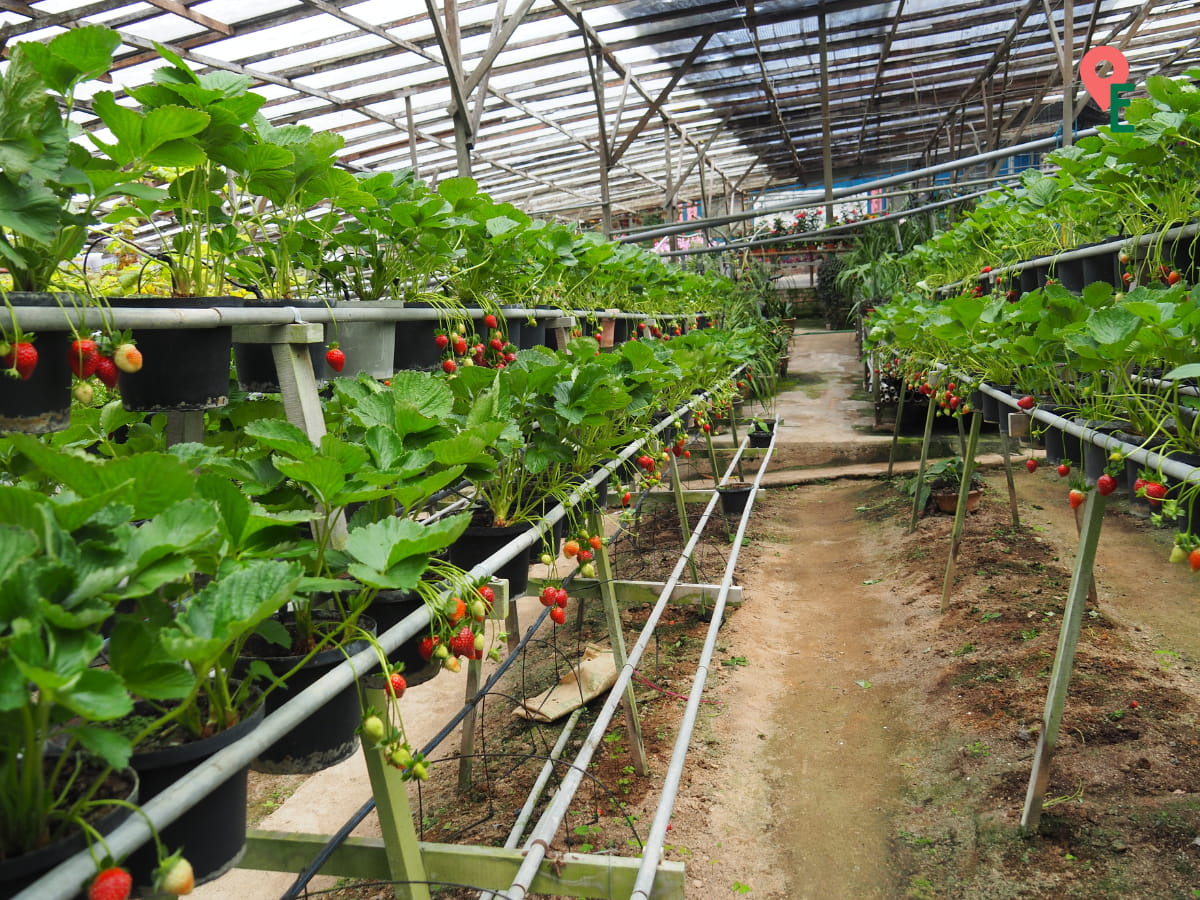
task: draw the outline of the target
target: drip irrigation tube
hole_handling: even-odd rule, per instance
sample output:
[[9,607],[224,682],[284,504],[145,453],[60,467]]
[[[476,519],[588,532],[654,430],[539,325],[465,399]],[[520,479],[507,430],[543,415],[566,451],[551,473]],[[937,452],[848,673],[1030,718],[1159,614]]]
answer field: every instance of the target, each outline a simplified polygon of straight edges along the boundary
[[755,497],[775,446],[775,434],[773,430],[771,442],[763,456],[732,544],[732,549],[714,606],[711,622],[701,654],[664,782],[656,813],[642,851],[642,860],[630,897],[649,899],[662,853],[668,827],[682,777],[684,765],[699,711],[703,692],[730,588],[733,582],[735,568],[752,510]]
[[[526,856],[505,896],[510,900],[524,900],[534,877],[538,871],[580,785],[591,759],[621,702],[627,688],[672,593],[703,534],[704,529],[719,498],[718,493],[714,490],[691,536],[649,615],[637,641],[629,651],[626,661],[571,766],[563,778],[555,795],[541,816],[524,846]],[[728,479],[736,466],[736,457],[730,463],[721,480]]]

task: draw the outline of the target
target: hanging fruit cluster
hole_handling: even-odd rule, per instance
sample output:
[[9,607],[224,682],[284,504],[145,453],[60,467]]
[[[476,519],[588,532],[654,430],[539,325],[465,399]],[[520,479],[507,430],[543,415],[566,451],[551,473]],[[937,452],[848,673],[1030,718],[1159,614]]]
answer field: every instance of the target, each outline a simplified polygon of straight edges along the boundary
[[499,319],[489,312],[482,320],[486,330],[486,342],[474,333],[468,341],[468,328],[466,322],[459,322],[449,331],[439,329],[434,338],[435,343],[443,355],[441,366],[445,373],[454,374],[462,364],[492,368],[503,368],[516,360],[517,347],[507,341],[499,326]]
[[90,406],[95,396],[95,391],[90,379],[95,378],[108,390],[116,389],[120,373],[132,374],[140,371],[143,365],[143,356],[128,331],[101,334],[98,341],[90,337],[77,337],[70,345],[66,361],[74,376],[73,396],[81,404]]

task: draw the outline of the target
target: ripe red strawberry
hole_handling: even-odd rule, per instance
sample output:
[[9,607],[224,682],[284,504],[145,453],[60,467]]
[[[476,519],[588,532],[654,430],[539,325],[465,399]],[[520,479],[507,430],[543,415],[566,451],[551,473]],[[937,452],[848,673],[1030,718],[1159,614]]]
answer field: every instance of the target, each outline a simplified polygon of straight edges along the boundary
[[467,342],[464,337],[459,336],[454,341],[453,348],[456,355],[462,356],[466,354],[468,347]]
[[565,609],[557,606],[550,611],[550,617],[556,625],[565,625],[566,616]]
[[632,497],[630,492],[625,492],[622,497],[622,506],[627,507],[630,505]]
[[1173,285],[1179,282],[1182,276],[1177,270],[1171,270],[1166,276],[1166,280],[1168,284]]
[[539,599],[543,606],[550,606],[554,605],[557,592],[557,588],[547,585],[542,590],[539,595]]
[[1192,571],[1200,570],[1200,548],[1197,548],[1190,551],[1188,558],[1189,565]]
[[990,266],[986,266],[982,267],[981,272],[984,274],[990,273],[992,271],[992,267]]
[[452,654],[456,656],[464,656],[470,658],[475,654],[475,636],[472,630],[469,626],[463,626],[450,640],[449,646]]
[[418,645],[418,651],[423,660],[428,662],[432,659],[435,649],[440,643],[440,637],[436,636],[425,636]]
[[1037,471],[1038,465],[1038,461],[1034,458],[1030,458],[1026,460],[1025,466],[1028,472],[1033,473]]
[[477,591],[480,597],[489,609],[495,604],[495,592],[491,586],[486,584],[479,587]]
[[72,372],[79,378],[86,379],[95,373],[98,356],[98,347],[95,341],[88,339],[77,339],[72,342],[68,354],[68,362]]
[[435,343],[439,350],[445,350],[449,345],[450,340],[448,336],[444,334],[439,334],[435,336]]
[[1127,272],[1122,275],[1123,282],[1127,285],[1133,281],[1133,277],[1132,273]]
[[1142,490],[1148,482],[1144,478],[1139,477],[1133,482],[1132,489],[1136,497],[1137,496],[1142,496]]
[[1144,486],[1144,495],[1152,507],[1158,507],[1167,496],[1168,491],[1165,485],[1157,482],[1147,482]]
[[389,675],[388,682],[388,690],[396,699],[400,699],[405,693],[407,686],[404,676],[399,672],[394,672]]
[[1057,468],[1057,472],[1060,477],[1069,477],[1071,470],[1069,463],[1062,463]]
[[581,549],[578,554],[578,558],[581,563],[589,562],[593,559],[593,555],[591,551]]
[[1031,409],[1036,405],[1036,401],[1032,396],[1026,395],[1018,400],[1017,403],[1018,407],[1025,411]]
[[132,887],[132,876],[125,870],[118,867],[110,867],[99,872],[88,887],[88,900],[128,900]]
[[711,433],[711,423],[705,422],[702,426],[703,431],[706,433]]
[[177,854],[163,861],[159,868],[155,881],[156,888],[160,892],[177,896],[183,896],[191,893],[194,888],[194,871],[188,860]]
[[1131,700],[1129,704],[1129,709],[1136,709],[1140,706],[1137,700]]
[[[114,363],[120,371],[132,374],[141,370],[143,363],[143,356],[141,352],[134,344],[127,342],[119,345],[114,349],[112,356]],[[342,370],[340,365],[335,368],[336,372]],[[344,366],[344,354],[342,354],[342,363]],[[336,352],[341,354],[340,349]]]
[[345,366],[346,358],[344,353],[335,343],[330,345],[325,357],[327,365],[336,372],[341,372]]
[[491,328],[496,328],[498,325],[498,321],[496,316],[489,313],[484,316],[483,321],[486,327]]
[[110,390],[117,386],[119,378],[119,372],[112,358],[105,356],[100,356],[97,360],[95,372],[96,377]]
[[447,359],[442,362],[442,368],[445,373],[449,374],[453,374],[457,371],[458,367],[456,363],[453,359]]
[[1076,509],[1083,503],[1086,498],[1084,492],[1078,490],[1072,489],[1068,495],[1071,508]]
[[21,341],[12,345],[10,352],[0,360],[4,366],[10,369],[14,369],[21,380],[28,380],[32,375],[37,365],[38,359],[38,352],[31,342]]
[[1117,485],[1116,479],[1111,475],[1104,473],[1097,480],[1097,489],[1101,496],[1108,496],[1114,491]]
[[555,604],[561,608],[565,608],[569,599],[569,595],[565,588],[558,588],[556,591]]
[[489,347],[496,352],[503,352],[505,344],[500,338],[494,338],[489,341]]

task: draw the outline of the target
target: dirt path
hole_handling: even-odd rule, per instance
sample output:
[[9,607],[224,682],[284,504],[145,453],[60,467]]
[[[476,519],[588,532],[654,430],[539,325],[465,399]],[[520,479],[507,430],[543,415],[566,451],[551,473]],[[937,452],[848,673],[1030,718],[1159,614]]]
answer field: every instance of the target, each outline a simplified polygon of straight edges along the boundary
[[[726,625],[727,652],[746,659],[717,691],[727,710],[713,726],[725,764],[715,773],[701,772],[692,779],[709,777],[715,793],[702,831],[695,831],[696,842],[720,841],[704,851],[711,863],[695,866],[695,897],[729,896],[737,884],[747,885],[757,898],[883,898],[895,896],[888,865],[888,812],[897,795],[893,758],[901,741],[903,717],[895,715],[885,673],[895,666],[887,638],[891,615],[878,586],[862,584],[881,576],[870,563],[869,538],[854,515],[856,487],[828,485],[769,495],[757,511],[755,563],[747,569],[743,584],[753,589],[750,598]],[[694,828],[683,824],[677,839],[685,843]]]

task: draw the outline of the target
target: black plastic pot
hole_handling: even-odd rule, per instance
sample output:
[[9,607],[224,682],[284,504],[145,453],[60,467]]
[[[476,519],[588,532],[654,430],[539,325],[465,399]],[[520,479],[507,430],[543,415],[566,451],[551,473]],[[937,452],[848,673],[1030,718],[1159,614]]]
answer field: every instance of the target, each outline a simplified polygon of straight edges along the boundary
[[1054,276],[1057,281],[1070,291],[1078,293],[1084,288],[1084,272],[1082,259],[1056,261],[1054,268]]
[[[353,377],[362,372],[379,379],[389,378],[395,371],[395,343],[396,323],[392,321],[362,321],[356,322],[329,323],[325,328],[326,343],[337,341],[346,358],[344,369],[339,373],[331,369],[327,364],[323,366],[323,378]],[[336,309],[352,309],[359,305],[356,301],[338,301]],[[395,306],[398,304],[372,304],[372,306]]]
[[719,494],[722,511],[728,517],[738,517],[742,516],[746,508],[753,486],[752,484],[741,482],[731,482],[717,489]]
[[[135,329],[134,336],[143,357],[143,367],[136,373],[120,372],[118,384],[125,410],[150,412],[195,411],[224,406],[228,401],[231,371],[232,326],[219,326],[211,328],[163,328]],[[206,309],[216,307],[242,307],[244,300],[232,297],[172,298],[162,297],[134,297],[130,298],[110,298],[107,303],[114,308],[145,308],[168,307],[187,309]]]
[[1045,445],[1045,456],[1047,464],[1056,466],[1064,460],[1063,432],[1059,429],[1054,427],[1048,427],[1043,434]]
[[[440,365],[443,351],[437,347],[435,340],[439,321],[433,319],[417,321],[397,321],[395,328],[393,365],[396,370],[432,370]],[[405,308],[430,308],[431,304],[423,302],[405,302]]]
[[[187,813],[161,831],[164,846],[182,851],[191,864],[198,884],[216,879],[238,863],[245,851],[248,767],[244,767],[211,792]],[[261,705],[233,727],[209,737],[175,746],[135,753],[130,762],[141,782],[140,797],[143,803],[156,796],[219,751],[252,732],[262,722],[264,711]],[[144,846],[129,859],[129,866],[136,883],[149,884],[157,861],[153,843]]]
[[[16,857],[0,858],[0,897],[13,897],[65,860],[86,848],[87,842],[81,830],[38,849]],[[101,834],[107,836],[134,814],[132,808],[113,806],[92,826]],[[136,773],[130,769],[109,777],[125,779],[130,787],[121,799],[133,804],[139,803],[139,785]]]
[[[503,527],[469,526],[464,532],[448,549],[449,561],[463,569],[470,569],[502,548],[531,527],[530,523],[525,522]],[[529,548],[525,548],[495,572],[494,577],[509,580],[510,596],[517,597],[527,590],[531,553]]]
[[1114,250],[1102,254],[1086,257],[1081,260],[1084,286],[1093,283],[1104,282],[1114,286],[1121,284],[1119,252]]
[[[72,336],[71,332],[39,329],[33,345],[38,354],[38,363],[28,379],[22,380],[0,375],[0,431],[16,431],[39,434],[63,430],[70,424],[71,400],[71,372],[67,362]],[[21,306],[43,308],[59,306],[59,298],[49,293],[14,293],[8,294],[8,301],[19,311]],[[64,298],[61,304],[70,309],[71,303]],[[63,327],[68,324],[64,315]]]
[[774,433],[773,427],[765,430],[757,428],[753,428],[748,432],[749,446],[753,448],[766,448],[770,446]]
[[[376,622],[377,634],[382,634],[423,606],[424,601],[419,594],[409,591],[379,591],[366,610],[366,614]],[[392,666],[401,665],[408,688],[422,684],[437,676],[442,669],[439,663],[423,660],[418,649],[424,635],[419,635],[402,644],[388,655],[388,661]]]
[[1027,267],[1019,272],[1019,289],[1022,294],[1035,290],[1044,283],[1044,277],[1039,284],[1038,271],[1035,267]]
[[[239,388],[249,392],[278,393],[280,389],[274,355],[270,344],[242,344],[234,343],[233,348]],[[264,301],[248,300],[246,306],[269,308],[292,307],[310,309],[322,308],[324,304],[318,300]],[[324,367],[325,345],[320,342],[308,345],[309,353],[315,376],[320,377]]]
[[[985,423],[999,423],[1001,419],[1010,409],[1007,404],[1003,404],[998,400],[985,392],[980,392],[981,401],[979,407]],[[1007,392],[1011,392],[1011,385],[993,385],[996,389]]]
[[[358,746],[356,731],[362,718],[356,685],[352,683],[317,709],[295,728],[266,749],[250,765],[255,771],[271,774],[304,774],[320,771],[343,761],[353,755]],[[357,640],[345,645],[320,651],[287,679],[285,687],[271,690],[263,706],[269,715],[351,656],[367,648],[366,640]],[[260,657],[276,678],[287,675],[302,660],[300,656]],[[256,659],[242,656],[234,670],[243,675]],[[375,623],[369,618],[361,615],[358,620],[359,627],[374,633]],[[337,614],[319,614],[316,619],[333,620]]]

